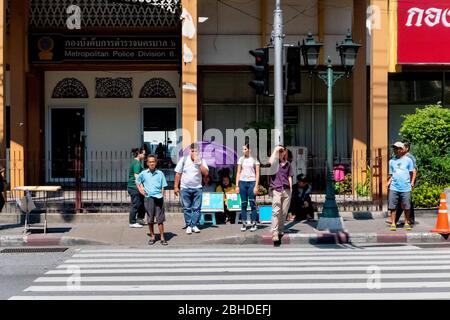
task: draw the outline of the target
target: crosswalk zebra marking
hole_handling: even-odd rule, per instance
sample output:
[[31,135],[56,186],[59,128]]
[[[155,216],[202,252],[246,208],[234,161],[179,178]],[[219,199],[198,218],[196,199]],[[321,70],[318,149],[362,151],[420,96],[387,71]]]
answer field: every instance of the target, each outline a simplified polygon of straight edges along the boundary
[[[338,279],[349,280],[368,279],[368,273],[362,273],[360,274],[287,274],[275,275],[267,274],[231,275],[210,275],[198,276],[194,275],[184,276],[164,276],[164,279],[159,276],[98,276],[81,276],[81,282],[139,282],[162,281],[178,281],[182,282],[189,281],[222,281],[259,280],[263,281],[276,280],[329,280]],[[382,279],[443,279],[450,278],[450,273],[386,273],[382,272]],[[66,282],[71,279],[68,277],[41,277],[33,281],[39,283]]]
[[[365,254],[325,254],[321,253],[311,254],[279,253],[272,254],[268,253],[234,253],[225,256],[231,259],[236,258],[234,259],[251,256],[256,258],[258,257],[262,258],[271,256],[276,257],[298,257],[302,256],[306,258],[311,257],[320,257],[326,259],[330,257],[340,256],[344,257],[349,256],[359,256],[363,257],[365,256],[369,257],[375,256],[383,258],[385,257],[398,258],[408,254],[395,254],[397,253],[375,255]],[[179,255],[167,253],[167,254],[138,253],[134,254],[116,253],[103,253],[101,254],[77,254],[72,257],[75,258],[85,259],[90,258],[139,258],[160,258],[165,259],[170,258],[185,259],[199,256],[199,254],[187,254]],[[447,251],[447,253],[431,253],[433,254],[423,255],[428,258],[434,258],[443,255],[448,258],[450,255]],[[223,257],[225,253],[208,253],[208,257],[212,258],[219,257]]]
[[[354,249],[342,251],[338,249],[323,251],[319,249],[260,250],[218,249],[159,250],[129,249],[111,250],[107,249],[79,251],[61,265],[39,277],[21,295],[13,296],[10,300],[150,300],[228,300],[297,299],[306,300],[325,299],[329,300],[344,299],[360,300],[369,299],[450,299],[450,252],[445,250],[425,250],[412,247],[406,249],[374,250]],[[367,286],[373,271],[378,269],[380,281],[378,290]],[[73,281],[73,271],[80,284],[74,286],[67,285]]]
[[[450,299],[450,292],[429,292],[417,293],[391,292],[389,293],[335,293],[327,293],[285,294],[281,293],[273,294],[221,294],[213,295],[209,294],[193,295],[189,295],[189,300],[205,301],[216,300],[250,301],[267,300],[359,300],[401,300],[412,299],[416,300],[420,299],[423,300],[428,299],[432,300],[443,299]],[[186,300],[186,295],[173,295],[169,296],[157,294],[158,295],[94,295],[90,296],[86,295],[58,296],[15,296],[10,298],[10,300],[128,300],[135,301],[144,300],[148,301],[169,300],[167,299],[182,301]]]
[[[450,260],[428,261],[384,261],[380,260],[362,261],[350,261],[328,262],[302,262],[303,260],[283,262],[271,261],[267,262],[263,261],[256,262],[252,260],[252,265],[269,266],[313,266],[317,265],[324,266],[335,266],[339,265],[343,266],[366,265],[426,265],[433,265],[450,264]],[[103,263],[99,264],[95,263],[87,264],[78,264],[73,262],[58,266],[57,269],[64,269],[74,267],[91,269],[98,268],[143,268],[169,267],[174,265],[165,263],[163,264],[155,262],[151,263],[116,263],[118,264],[110,263],[109,264]],[[228,267],[240,267],[248,266],[248,262],[232,263],[225,261],[221,262],[202,262],[202,267],[221,267],[225,262]],[[176,267],[178,268],[183,267],[193,267],[198,266],[198,263],[183,263],[177,263]]]
[[[100,249],[96,250],[90,249],[84,249],[78,252],[83,254],[96,253],[150,253],[148,252],[168,254],[168,252],[175,253],[208,253],[225,252],[234,253],[237,251],[251,253],[263,252],[265,253],[292,252],[296,253],[301,252],[309,252],[313,253],[322,252],[334,253],[339,252],[343,253],[346,252],[350,253],[353,252],[357,252],[362,253],[366,251],[378,252],[397,251],[423,251],[428,249],[422,249],[416,246],[401,246],[380,248],[380,246],[374,247],[358,247],[341,245],[337,248],[328,249],[320,248],[298,248],[284,247],[276,248],[266,247],[262,248],[254,247],[240,247],[237,249],[223,248],[219,247],[214,249],[209,248],[177,249],[170,248],[169,250],[165,249],[145,248],[147,249],[136,249],[132,248],[128,249]],[[436,249],[430,252],[437,252]]]
[[[186,285],[180,284],[172,284],[170,283],[162,285],[158,284],[144,285],[83,285],[73,288],[69,286],[31,286],[25,289],[26,292],[67,292],[80,291],[91,292],[114,291],[130,292],[139,291],[145,292],[150,291],[208,291],[231,290],[295,290],[330,289],[368,289],[366,281],[350,283],[343,282],[333,283],[264,283],[263,284],[247,283],[228,284],[216,283],[212,286],[211,284],[190,284]],[[384,289],[415,288],[445,288],[450,287],[450,282],[384,282],[380,285]]]
[[[231,269],[227,267],[217,268],[209,267],[211,268],[193,268],[173,269],[155,270],[155,268],[135,269],[82,269],[82,274],[111,274],[156,273],[210,273],[219,272],[224,273],[257,272],[303,272],[312,271],[316,272],[323,271],[366,271],[368,265],[364,266],[338,267],[271,267],[257,268],[253,267],[241,268],[233,268]],[[384,266],[382,270],[422,270],[425,268],[428,270],[450,270],[450,266],[447,267],[443,266],[408,266],[407,269],[402,266]],[[67,274],[67,270],[51,270],[45,273],[48,274]]]

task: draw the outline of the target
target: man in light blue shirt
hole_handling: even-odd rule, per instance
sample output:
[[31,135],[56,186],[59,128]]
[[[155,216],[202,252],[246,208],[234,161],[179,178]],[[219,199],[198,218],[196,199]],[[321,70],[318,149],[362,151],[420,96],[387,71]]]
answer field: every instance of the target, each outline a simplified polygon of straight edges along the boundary
[[168,244],[164,236],[164,226],[163,224],[165,220],[164,205],[163,198],[164,188],[168,186],[166,179],[162,171],[156,169],[157,160],[155,155],[149,155],[147,158],[147,163],[148,169],[141,172],[136,180],[139,191],[145,197],[144,204],[147,211],[148,217],[150,236],[149,244],[151,245],[156,242],[154,231],[154,222],[155,218],[160,232],[161,242],[162,246]]
[[180,180],[181,182],[181,199],[185,221],[187,234],[192,234],[192,232],[199,233],[198,223],[199,223],[202,198],[202,176],[208,175],[209,169],[205,160],[199,157],[199,148],[197,144],[193,143],[190,147],[190,156],[183,156],[179,161],[175,169],[174,193],[177,197],[180,192]]
[[414,167],[413,161],[408,157],[406,155],[406,150],[405,145],[401,142],[396,142],[392,146],[396,155],[397,156],[389,161],[389,173],[390,177],[388,182],[389,192],[389,209],[391,213],[391,225],[390,230],[395,231],[396,229],[396,211],[399,201],[405,213],[406,220],[404,227],[405,230],[411,230],[411,227],[409,223],[409,219],[411,199],[412,182]]
[[[417,161],[415,157],[410,152],[410,143],[406,141],[404,142],[403,142],[406,149],[406,156],[410,158],[412,160],[414,168],[411,183],[412,188],[414,188],[415,183],[417,175],[418,168],[417,167]],[[412,196],[411,198],[410,209],[410,213],[409,224],[414,225],[415,225],[415,221],[414,206],[412,202]],[[400,205],[397,207],[396,216],[396,222],[397,224],[403,212],[403,210]]]

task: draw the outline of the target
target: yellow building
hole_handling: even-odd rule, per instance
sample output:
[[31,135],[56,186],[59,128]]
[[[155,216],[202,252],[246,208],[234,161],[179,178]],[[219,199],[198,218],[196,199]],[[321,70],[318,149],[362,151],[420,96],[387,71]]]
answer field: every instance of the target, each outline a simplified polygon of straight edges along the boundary
[[[239,1],[193,0],[153,1],[147,4],[132,4],[127,1],[91,0],[68,1],[64,0],[0,0],[0,13],[2,17],[2,99],[0,103],[0,159],[4,159],[2,165],[8,164],[8,180],[10,186],[53,183],[74,177],[73,169],[78,145],[84,166],[83,179],[100,183],[106,174],[107,180],[122,181],[122,171],[112,178],[113,167],[127,168],[130,149],[145,143],[153,153],[161,142],[166,158],[172,151],[172,147],[182,139],[184,146],[192,140],[198,140],[207,129],[216,128],[225,134],[226,129],[247,128],[251,122],[269,121],[273,112],[273,98],[258,97],[247,84],[252,77],[249,67],[253,62],[248,50],[266,46],[270,41],[274,0]],[[356,159],[363,159],[357,166],[365,168],[366,159],[375,159],[380,149],[382,162],[380,190],[384,193],[386,189],[389,144],[397,140],[402,114],[414,112],[414,107],[439,101],[448,106],[450,79],[449,60],[437,63],[417,60],[398,62],[398,26],[403,26],[405,11],[417,6],[424,6],[423,1],[408,1],[409,9],[399,0],[283,0],[285,43],[297,44],[310,32],[325,45],[320,63],[329,55],[337,66],[340,61],[334,46],[351,28],[354,41],[363,44],[351,79],[336,83],[334,104],[336,128],[335,157],[337,162],[349,161],[351,171]],[[311,78],[302,70],[302,92],[289,98],[285,105],[287,145],[306,147],[310,159],[318,163],[325,159],[326,88],[317,77]],[[111,164],[105,169],[90,161],[96,157],[106,157]],[[439,1],[440,8],[450,8],[450,1]],[[177,127],[187,130],[182,135],[176,132]],[[430,48],[416,48],[421,53]],[[433,7],[431,0],[424,3]]]

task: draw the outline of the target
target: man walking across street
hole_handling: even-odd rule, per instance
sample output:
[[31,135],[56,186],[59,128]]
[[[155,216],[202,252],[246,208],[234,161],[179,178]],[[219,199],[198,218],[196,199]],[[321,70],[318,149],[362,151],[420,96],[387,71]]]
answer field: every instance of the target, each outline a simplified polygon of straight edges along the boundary
[[288,159],[288,150],[283,146],[277,146],[274,150],[269,160],[270,165],[273,166],[277,170],[275,174],[270,177],[270,188],[273,194],[272,199],[272,240],[274,243],[278,242],[284,233],[283,233],[285,222],[287,216],[291,198],[293,185],[293,169]]
[[193,143],[190,147],[190,156],[183,156],[179,161],[175,169],[176,174],[174,184],[174,192],[177,197],[180,193],[180,180],[181,182],[181,199],[185,221],[187,234],[198,233],[200,232],[198,226],[202,201],[202,175],[204,176],[209,173],[209,169],[205,160],[201,159],[199,155],[199,149],[197,144]]
[[389,188],[389,209],[391,213],[391,224],[390,231],[396,231],[396,214],[397,206],[400,204],[405,213],[405,221],[404,230],[410,230],[412,229],[409,223],[410,215],[412,181],[414,169],[414,165],[412,160],[406,156],[406,150],[405,145],[401,142],[397,142],[392,145],[396,156],[389,161],[389,175],[390,177],[387,184]]
[[154,155],[149,155],[147,158],[147,163],[148,169],[141,172],[136,180],[140,193],[145,197],[144,202],[148,217],[150,236],[149,244],[153,245],[156,241],[154,230],[154,224],[155,218],[158,225],[162,245],[167,245],[164,235],[164,225],[165,217],[163,204],[163,198],[164,188],[168,185],[165,177],[162,171],[156,169],[157,160]]

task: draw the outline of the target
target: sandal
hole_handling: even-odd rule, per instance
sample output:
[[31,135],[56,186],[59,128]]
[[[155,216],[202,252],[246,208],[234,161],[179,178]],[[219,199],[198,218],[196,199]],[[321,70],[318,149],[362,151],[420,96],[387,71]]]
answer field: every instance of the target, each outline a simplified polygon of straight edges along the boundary
[[156,239],[150,239],[148,242],[149,245],[152,245],[156,243]]
[[164,246],[168,245],[168,242],[165,240],[161,240],[161,245],[165,245]]

